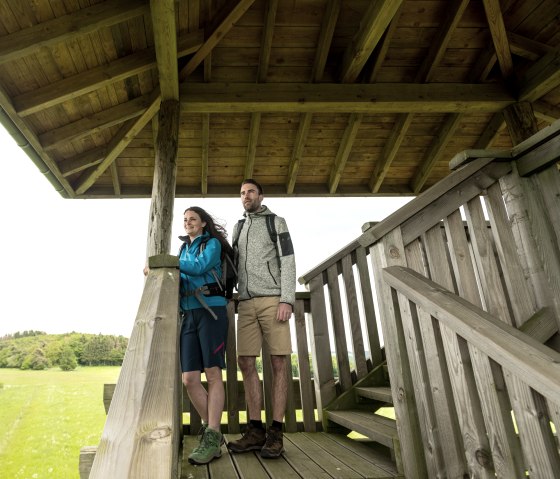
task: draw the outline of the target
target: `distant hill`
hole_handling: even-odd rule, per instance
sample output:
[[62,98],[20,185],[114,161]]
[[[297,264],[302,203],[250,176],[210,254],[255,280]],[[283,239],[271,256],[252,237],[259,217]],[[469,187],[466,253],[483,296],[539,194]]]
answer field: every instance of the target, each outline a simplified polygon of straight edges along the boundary
[[14,368],[39,370],[57,366],[64,370],[73,370],[79,365],[87,366],[108,365],[121,365],[124,357],[128,342],[127,338],[123,336],[85,334],[73,332],[64,334],[49,334],[39,331],[24,331],[5,336],[0,339],[0,368]]

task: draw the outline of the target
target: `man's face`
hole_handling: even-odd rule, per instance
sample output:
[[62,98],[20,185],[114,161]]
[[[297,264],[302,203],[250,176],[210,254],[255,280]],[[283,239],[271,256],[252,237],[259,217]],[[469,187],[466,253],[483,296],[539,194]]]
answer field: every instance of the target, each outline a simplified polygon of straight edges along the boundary
[[260,209],[263,198],[263,195],[259,195],[257,186],[251,183],[246,184],[242,185],[240,193],[241,200],[244,208],[248,213],[256,212]]

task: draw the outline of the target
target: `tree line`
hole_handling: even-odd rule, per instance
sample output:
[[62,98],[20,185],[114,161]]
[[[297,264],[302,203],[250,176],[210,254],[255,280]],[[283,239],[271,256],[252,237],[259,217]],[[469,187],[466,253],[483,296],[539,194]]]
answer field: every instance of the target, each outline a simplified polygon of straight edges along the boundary
[[22,331],[0,338],[0,368],[12,368],[41,370],[53,367],[59,367],[63,370],[73,370],[78,366],[121,365],[127,348],[128,339],[123,336],[84,334],[75,332],[55,335],[37,331]]

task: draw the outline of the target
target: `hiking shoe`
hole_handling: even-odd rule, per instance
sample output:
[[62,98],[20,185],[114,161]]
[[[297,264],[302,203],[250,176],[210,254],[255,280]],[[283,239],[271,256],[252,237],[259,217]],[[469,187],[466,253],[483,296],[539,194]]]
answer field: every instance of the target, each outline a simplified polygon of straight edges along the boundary
[[227,446],[230,451],[236,453],[241,453],[256,450],[261,450],[266,441],[266,432],[264,429],[256,427],[250,423],[249,423],[246,431],[240,439],[232,442],[229,442]]
[[197,465],[207,464],[215,458],[221,457],[221,448],[222,434],[206,426],[200,444],[192,452],[188,457],[189,463]]
[[262,447],[260,455],[264,458],[278,458],[284,452],[283,443],[283,435],[282,431],[270,428],[268,432],[265,445]]

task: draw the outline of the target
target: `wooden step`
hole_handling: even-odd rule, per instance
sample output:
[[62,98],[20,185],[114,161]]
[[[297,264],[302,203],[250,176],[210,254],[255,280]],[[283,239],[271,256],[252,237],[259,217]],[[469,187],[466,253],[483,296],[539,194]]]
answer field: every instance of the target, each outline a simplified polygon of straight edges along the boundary
[[392,396],[390,387],[380,386],[376,387],[355,387],[356,394],[360,397],[368,398],[391,404],[393,404]]
[[346,428],[359,433],[371,439],[392,449],[395,449],[395,442],[398,441],[396,422],[395,420],[381,416],[369,411],[353,410],[347,410],[345,411],[325,411],[327,419]]

